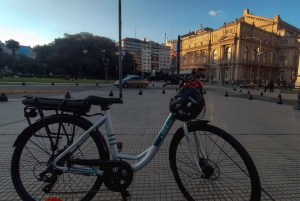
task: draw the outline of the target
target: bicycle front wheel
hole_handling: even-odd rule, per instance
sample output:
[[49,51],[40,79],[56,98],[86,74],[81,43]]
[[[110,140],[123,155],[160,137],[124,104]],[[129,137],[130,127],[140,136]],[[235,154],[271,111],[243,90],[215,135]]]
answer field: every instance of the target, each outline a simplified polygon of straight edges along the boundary
[[201,174],[197,168],[189,148],[188,143],[182,128],[176,132],[171,142],[169,153],[169,160],[172,171],[177,184],[183,194],[187,200],[217,200],[221,201],[228,200],[249,200],[258,201],[261,197],[261,189],[260,182],[257,170],[250,156],[242,145],[228,133],[216,127],[210,125],[193,123],[188,126],[189,138],[197,162],[201,168],[204,174]]
[[[91,200],[98,191],[102,183],[102,177],[98,176],[90,176],[65,172],[51,168],[51,161],[69,146],[85,131],[91,126],[91,123],[79,117],[75,117],[67,115],[62,117],[54,116],[45,118],[45,123],[48,127],[52,138],[57,147],[53,154],[51,147],[50,141],[42,121],[38,121],[32,125],[34,136],[30,129],[25,129],[23,133],[19,136],[15,144],[16,145],[11,162],[11,173],[13,184],[18,194],[22,200],[30,201],[35,200],[44,200],[47,198],[53,200],[57,198],[64,201],[69,200]],[[93,159],[108,160],[109,156],[99,136],[99,131],[93,131],[90,138],[84,143],[72,154],[68,154],[59,161],[59,165],[63,166],[66,159]],[[99,167],[83,167],[77,165],[71,167],[84,168],[88,168],[99,169]]]

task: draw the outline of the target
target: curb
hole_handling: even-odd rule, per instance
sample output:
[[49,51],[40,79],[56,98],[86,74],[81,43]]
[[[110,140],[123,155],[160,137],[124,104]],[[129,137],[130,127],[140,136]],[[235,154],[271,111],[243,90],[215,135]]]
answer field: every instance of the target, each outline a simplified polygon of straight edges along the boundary
[[0,93],[10,94],[14,94],[29,93],[65,93],[68,91],[66,90],[0,90]]

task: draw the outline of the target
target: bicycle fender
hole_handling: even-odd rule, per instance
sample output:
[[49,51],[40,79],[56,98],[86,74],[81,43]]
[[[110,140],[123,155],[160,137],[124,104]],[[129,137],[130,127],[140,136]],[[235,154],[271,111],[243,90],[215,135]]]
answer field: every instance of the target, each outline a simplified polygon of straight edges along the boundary
[[208,124],[210,121],[207,120],[195,119],[189,122],[188,123],[187,125],[189,126],[196,125],[200,125],[204,126]]
[[[31,131],[30,127],[27,127],[19,134],[13,145],[13,147],[17,146],[18,143],[22,143],[23,142],[26,135],[31,132]],[[98,130],[94,130],[94,131],[101,143],[103,148],[103,150],[109,157],[109,151],[108,146],[106,142],[104,137],[103,136]],[[75,118],[89,125],[90,128],[93,124],[88,120],[84,118],[71,115],[63,115],[65,116],[69,116],[73,118]],[[44,118],[44,119],[53,118],[60,118],[63,116],[59,115],[55,114],[56,115],[52,115],[45,117]],[[35,121],[32,126],[34,126],[34,124],[40,123],[41,119],[39,119]]]

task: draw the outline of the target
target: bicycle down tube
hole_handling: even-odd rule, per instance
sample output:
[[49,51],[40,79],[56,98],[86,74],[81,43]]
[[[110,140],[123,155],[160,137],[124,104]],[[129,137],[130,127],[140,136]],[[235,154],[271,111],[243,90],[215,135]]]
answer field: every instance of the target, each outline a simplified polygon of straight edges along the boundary
[[138,155],[121,154],[117,154],[118,158],[124,159],[135,160],[140,160],[136,163],[131,165],[134,172],[135,172],[141,169],[147,165],[152,159],[155,155],[159,149],[162,143],[166,137],[169,131],[173,125],[176,120],[176,118],[170,113],[168,117],[157,136],[153,144],[147,149],[140,154]]

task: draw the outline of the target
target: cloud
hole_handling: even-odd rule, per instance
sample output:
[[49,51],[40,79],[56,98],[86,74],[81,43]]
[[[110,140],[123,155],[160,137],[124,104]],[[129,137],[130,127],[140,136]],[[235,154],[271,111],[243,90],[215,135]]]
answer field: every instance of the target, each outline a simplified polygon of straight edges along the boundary
[[208,15],[209,14],[211,16],[215,16],[219,14],[220,13],[222,13],[222,11],[209,11]]

